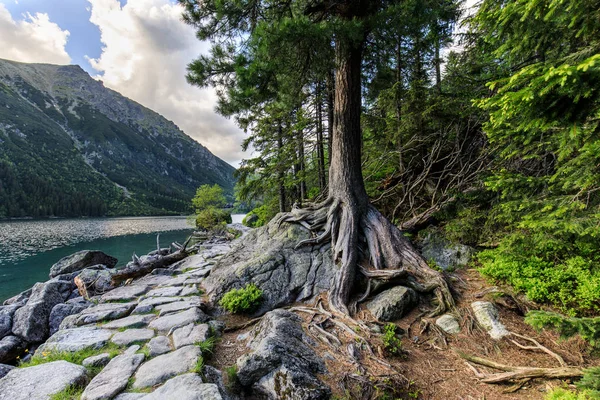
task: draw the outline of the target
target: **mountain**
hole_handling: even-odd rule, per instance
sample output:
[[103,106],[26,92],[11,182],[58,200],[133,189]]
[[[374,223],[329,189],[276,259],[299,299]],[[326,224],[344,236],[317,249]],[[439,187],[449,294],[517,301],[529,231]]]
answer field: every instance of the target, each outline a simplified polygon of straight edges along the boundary
[[51,216],[151,215],[188,212],[190,201],[197,187],[203,184],[219,184],[231,195],[234,187],[233,167],[212,154],[209,150],[182,132],[173,122],[108,88],[75,65],[63,66],[44,64],[27,64],[0,59],[0,217]]

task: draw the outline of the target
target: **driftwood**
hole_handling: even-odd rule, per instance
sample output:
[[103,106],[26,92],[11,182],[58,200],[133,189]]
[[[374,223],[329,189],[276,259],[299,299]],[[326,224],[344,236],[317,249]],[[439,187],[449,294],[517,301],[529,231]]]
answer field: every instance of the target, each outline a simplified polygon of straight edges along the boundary
[[157,254],[148,257],[142,261],[134,252],[132,262],[128,263],[126,267],[118,271],[112,275],[112,284],[115,286],[128,279],[142,277],[159,268],[165,268],[189,256],[192,249],[189,249],[188,246],[191,236],[183,245],[175,244],[172,245],[178,250],[166,255],[161,255],[160,246],[157,236]]

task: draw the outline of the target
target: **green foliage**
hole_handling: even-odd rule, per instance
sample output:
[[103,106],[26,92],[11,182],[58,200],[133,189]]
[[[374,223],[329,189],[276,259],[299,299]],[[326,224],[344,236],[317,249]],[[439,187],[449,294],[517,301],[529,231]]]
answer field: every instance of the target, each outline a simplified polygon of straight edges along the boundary
[[54,394],[49,397],[49,400],[79,400],[84,390],[84,387],[73,386],[69,386],[61,391]]
[[196,344],[200,349],[203,355],[210,355],[213,353],[216,342],[215,338],[213,337],[209,337],[209,338],[201,342],[197,342]]
[[227,211],[215,208],[207,208],[200,211],[196,214],[195,224],[197,228],[203,230],[212,231],[224,228],[226,224],[231,223],[232,221],[231,214]]
[[192,200],[192,204],[196,211],[198,213],[204,210],[212,208],[223,208],[226,204],[226,200],[223,189],[219,185],[215,184],[216,185],[203,185],[198,188],[194,197]]
[[254,209],[247,214],[242,222],[246,226],[255,228],[263,226],[267,224],[276,214],[278,210],[277,209],[272,202],[269,204],[264,204]]
[[204,357],[201,355],[200,355],[197,360],[192,372],[194,372],[198,374],[203,374],[205,363]]
[[580,318],[564,316],[553,312],[537,311],[532,311],[527,314],[525,321],[537,329],[549,328],[557,330],[563,338],[568,338],[578,334],[592,346],[596,348],[600,348],[600,317],[591,318],[587,317]]
[[119,347],[111,343],[99,349],[88,348],[74,352],[44,351],[43,352],[37,351],[30,360],[19,365],[20,368],[24,368],[61,360],[80,365],[84,359],[103,353],[109,353],[111,358],[119,354],[123,350]]
[[224,369],[225,372],[227,377],[227,386],[230,390],[231,389],[236,386],[238,381],[237,374],[237,365],[235,364]]
[[384,348],[390,355],[395,356],[403,356],[404,352],[401,340],[396,336],[397,327],[394,323],[389,323],[384,326],[384,330],[382,338]]
[[597,398],[597,395],[589,391],[581,391],[573,392],[562,388],[558,388],[553,390],[546,395],[544,399],[547,400],[593,400]]
[[257,286],[251,283],[240,289],[234,289],[226,293],[219,302],[220,306],[226,310],[233,313],[240,313],[252,311],[254,309],[260,304],[263,292]]

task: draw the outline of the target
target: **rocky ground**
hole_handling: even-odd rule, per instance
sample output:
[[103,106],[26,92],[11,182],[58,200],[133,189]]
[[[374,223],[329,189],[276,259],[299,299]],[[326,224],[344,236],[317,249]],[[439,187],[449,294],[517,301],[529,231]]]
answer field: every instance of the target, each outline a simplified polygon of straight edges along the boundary
[[[198,246],[198,253],[114,288],[112,281],[116,259],[98,252],[81,252],[52,266],[50,280],[6,301],[0,310],[0,400],[69,399],[176,399],[271,399],[386,398],[459,399],[540,399],[549,388],[564,382],[515,378],[510,385],[491,385],[485,382],[499,372],[465,360],[463,354],[481,356],[502,364],[547,368],[558,366],[594,364],[583,344],[575,339],[559,343],[554,334],[533,332],[521,319],[527,304],[499,289],[486,284],[475,271],[463,269],[449,276],[457,292],[457,311],[434,319],[424,318],[424,304],[412,290],[401,286],[382,287],[362,306],[355,320],[333,315],[327,312],[325,290],[333,268],[327,248],[290,251],[294,244],[305,235],[300,227],[277,229],[273,225],[247,233],[242,241],[213,240]],[[263,289],[263,303],[253,316],[232,316],[217,307],[215,301],[227,290],[252,282]],[[467,249],[433,241],[423,251],[447,269],[468,262]],[[167,255],[168,250],[160,249],[135,261],[142,264]],[[394,321],[396,332],[386,338],[386,321]],[[390,351],[390,340],[398,345],[398,351]]]

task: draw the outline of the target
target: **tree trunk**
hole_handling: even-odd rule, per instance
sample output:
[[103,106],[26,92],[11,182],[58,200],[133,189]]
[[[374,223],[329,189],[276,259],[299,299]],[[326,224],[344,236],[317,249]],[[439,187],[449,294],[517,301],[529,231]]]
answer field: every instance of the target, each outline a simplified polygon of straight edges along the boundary
[[396,51],[396,89],[395,93],[396,103],[397,132],[397,146],[399,155],[398,160],[398,172],[403,174],[404,170],[403,149],[403,144],[401,127],[402,107],[402,76],[401,53],[401,46],[402,40],[399,36]]
[[302,207],[302,203],[307,196],[307,188],[305,179],[304,175],[305,167],[304,144],[304,134],[303,130],[299,130],[296,137],[297,143],[297,156],[296,175],[296,179],[298,179],[298,205]]
[[316,91],[315,95],[316,101],[316,116],[317,122],[316,126],[317,140],[317,150],[318,172],[318,178],[320,191],[323,192],[326,186],[325,163],[324,151],[323,134],[322,95],[322,85],[321,81],[317,81],[316,86]]
[[327,78],[327,101],[328,123],[327,129],[328,151],[328,159],[329,165],[331,165],[332,147],[333,128],[334,114],[334,92],[335,94],[334,84],[335,80],[334,71],[329,71]]
[[278,184],[279,206],[279,212],[286,212],[286,199],[284,183],[284,173],[281,160],[283,151],[283,135],[281,122],[280,120],[278,124],[277,139],[277,146],[278,164]]
[[440,42],[439,38],[436,38],[435,43],[435,61],[434,59],[436,74],[436,83],[435,85],[438,93],[441,94],[441,68],[440,47]]

